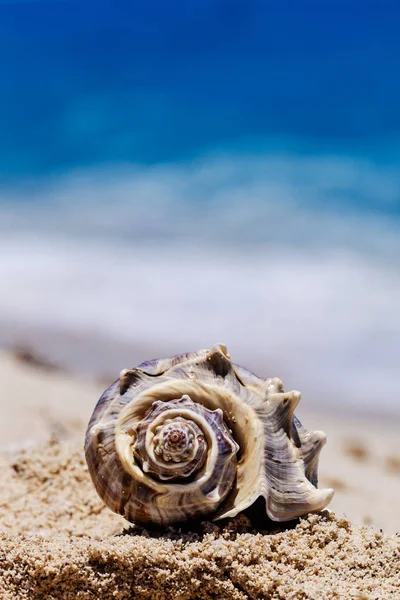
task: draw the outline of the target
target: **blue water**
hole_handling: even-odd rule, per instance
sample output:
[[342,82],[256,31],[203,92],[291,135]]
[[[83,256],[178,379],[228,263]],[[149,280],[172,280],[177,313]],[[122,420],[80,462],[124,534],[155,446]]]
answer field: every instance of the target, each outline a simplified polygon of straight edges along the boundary
[[[177,353],[225,341],[235,359],[267,376],[280,375],[289,387],[298,387],[320,402],[388,410],[399,415],[398,357],[400,353],[400,35],[400,7],[396,2],[288,1],[186,1],[162,2],[46,0],[0,0],[0,344],[5,330],[9,339],[24,343],[26,332],[38,329],[67,332],[78,341],[100,337],[133,346],[141,361],[158,354]],[[101,345],[107,362],[107,342]],[[54,354],[67,347],[60,343]]]
[[366,156],[379,163],[398,163],[400,124],[400,80],[397,75],[400,70],[400,8],[395,2],[289,1],[188,1],[161,2],[46,0],[0,0],[0,174],[3,181],[27,175],[64,172],[72,167],[114,163],[150,164],[186,160],[220,148],[252,148],[315,154],[334,153]]

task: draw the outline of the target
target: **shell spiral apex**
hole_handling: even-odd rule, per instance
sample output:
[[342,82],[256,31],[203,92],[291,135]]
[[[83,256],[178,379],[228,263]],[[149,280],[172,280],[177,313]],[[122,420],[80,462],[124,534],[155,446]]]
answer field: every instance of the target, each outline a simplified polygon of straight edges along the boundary
[[317,489],[317,473],[319,453],[326,441],[325,433],[319,431],[308,432],[293,414],[300,399],[299,391],[285,392],[279,378],[262,379],[231,361],[224,345],[217,345],[210,349],[145,362],[132,369],[122,371],[119,379],[104,392],[95,408],[86,432],[85,451],[89,471],[98,494],[110,508],[132,522],[167,525],[207,516],[215,520],[234,516],[249,507],[261,496],[265,499],[266,512],[273,521],[288,521],[308,513],[324,509],[333,497],[333,489]]

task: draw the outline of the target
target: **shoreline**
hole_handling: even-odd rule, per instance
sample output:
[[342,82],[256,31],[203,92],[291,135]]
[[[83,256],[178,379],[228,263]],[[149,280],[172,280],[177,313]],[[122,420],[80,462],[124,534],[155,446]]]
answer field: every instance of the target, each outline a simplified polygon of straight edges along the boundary
[[[103,385],[116,379],[123,368],[131,368],[145,360],[158,357],[171,356],[186,350],[179,345],[168,348],[165,344],[154,342],[132,344],[90,331],[78,333],[65,330],[11,323],[0,322],[0,351],[13,355],[20,353],[31,354],[33,363],[42,363],[55,370],[86,381],[99,382]],[[375,420],[383,426],[391,427],[396,423],[400,428],[400,398],[390,409],[386,407],[373,408],[369,405],[362,405],[362,400],[350,402],[348,397],[333,397],[321,391],[303,390],[302,382],[297,377],[294,386],[302,392],[301,408],[307,406],[307,412],[314,412],[331,417],[340,413],[346,419],[365,421]],[[282,379],[286,389],[288,389],[286,373],[287,367],[281,369],[277,366],[266,369],[264,360],[254,356],[241,363],[259,375],[267,377],[278,377]]]

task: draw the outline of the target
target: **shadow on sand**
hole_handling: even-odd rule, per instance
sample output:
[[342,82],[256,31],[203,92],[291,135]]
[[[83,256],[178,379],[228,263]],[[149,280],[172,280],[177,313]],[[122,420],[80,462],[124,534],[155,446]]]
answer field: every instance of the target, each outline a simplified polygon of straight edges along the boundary
[[187,522],[166,527],[162,527],[154,525],[146,525],[146,527],[138,525],[131,525],[118,535],[121,536],[140,536],[158,539],[180,540],[186,542],[202,541],[205,536],[211,534],[218,536],[222,535],[226,538],[233,539],[238,535],[247,533],[269,535],[293,529],[298,525],[299,519],[282,523],[278,523],[269,519],[265,511],[265,501],[259,498],[254,504],[245,511],[232,519],[227,519],[215,522],[202,520]]

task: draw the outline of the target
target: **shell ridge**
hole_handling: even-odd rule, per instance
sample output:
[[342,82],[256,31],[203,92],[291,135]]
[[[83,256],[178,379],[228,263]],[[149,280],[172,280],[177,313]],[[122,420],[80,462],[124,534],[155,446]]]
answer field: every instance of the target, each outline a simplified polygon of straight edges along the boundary
[[109,507],[131,521],[142,523],[152,522],[165,525],[207,515],[214,520],[231,517],[246,509],[260,497],[264,498],[267,515],[274,521],[285,521],[325,508],[332,498],[333,489],[317,490],[319,456],[327,438],[321,431],[308,432],[293,414],[300,400],[300,391],[284,392],[282,381],[276,377],[263,379],[232,361],[224,345],[217,344],[209,350],[201,350],[144,362],[137,367],[123,370],[119,378],[101,396],[95,407],[86,432],[85,451],[88,468],[97,492]]

